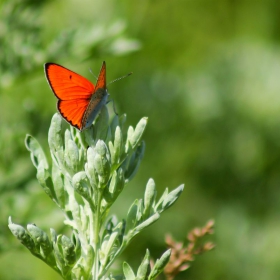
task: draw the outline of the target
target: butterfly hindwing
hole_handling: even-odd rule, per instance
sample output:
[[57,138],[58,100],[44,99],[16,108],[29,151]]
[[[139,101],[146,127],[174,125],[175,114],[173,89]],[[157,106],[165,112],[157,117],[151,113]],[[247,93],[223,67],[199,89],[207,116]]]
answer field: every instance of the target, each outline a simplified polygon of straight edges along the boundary
[[88,105],[88,100],[84,100],[81,99],[77,100],[59,100],[57,104],[57,106],[58,110],[64,119],[72,125],[80,130],[82,130],[82,121],[84,113]]

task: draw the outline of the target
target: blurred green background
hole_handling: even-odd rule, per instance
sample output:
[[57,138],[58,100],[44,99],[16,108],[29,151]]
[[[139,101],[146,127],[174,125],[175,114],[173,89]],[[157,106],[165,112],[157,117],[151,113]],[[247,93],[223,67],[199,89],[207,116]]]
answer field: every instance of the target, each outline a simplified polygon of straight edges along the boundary
[[280,2],[274,0],[258,1],[208,0],[147,1],[87,0],[75,1],[1,0],[0,5],[0,113],[0,279],[61,279],[51,269],[31,255],[12,235],[7,228],[7,219],[10,214],[14,222],[24,225],[32,223],[47,231],[52,227],[58,232],[68,232],[62,225],[63,215],[43,192],[36,180],[35,172],[24,144],[25,134],[33,134],[47,149],[47,136],[50,120],[56,109],[56,100],[45,80],[42,64],[46,62],[56,62],[93,80],[89,67],[97,76],[103,59],[107,62],[107,76],[108,82],[133,70],[134,75],[109,86],[109,91],[119,114],[128,113],[128,124],[135,125],[142,116],[149,116],[149,125],[144,137],[146,144],[146,152],[138,173],[121,196],[114,209],[120,218],[124,217],[129,206],[135,198],[142,197],[145,185],[150,177],[154,177],[159,193],[167,186],[171,189],[184,182],[185,190],[177,203],[155,224],[137,237],[122,257],[136,268],[148,247],[155,259],[165,250],[164,237],[168,231],[178,240],[183,240],[189,230],[196,226],[203,226],[211,217],[216,221],[215,234],[212,239],[216,244],[215,250],[197,258],[190,269],[180,275],[177,279],[280,279],[280,52]]

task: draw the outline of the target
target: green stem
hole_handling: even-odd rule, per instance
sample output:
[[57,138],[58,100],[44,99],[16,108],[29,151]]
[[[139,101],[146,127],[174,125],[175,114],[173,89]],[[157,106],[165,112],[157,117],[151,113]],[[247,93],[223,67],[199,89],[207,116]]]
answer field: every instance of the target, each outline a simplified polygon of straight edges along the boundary
[[123,241],[123,243],[116,253],[115,252],[114,256],[109,262],[103,270],[101,276],[102,276],[106,273],[107,273],[108,270],[117,257],[120,255],[129,243],[130,242],[127,242]]
[[95,255],[93,269],[93,278],[94,280],[98,280],[99,268],[99,251],[100,243],[99,239],[100,225],[100,220],[101,214],[100,212],[102,195],[102,191],[99,189],[97,192],[97,200],[95,216],[94,227],[94,247]]

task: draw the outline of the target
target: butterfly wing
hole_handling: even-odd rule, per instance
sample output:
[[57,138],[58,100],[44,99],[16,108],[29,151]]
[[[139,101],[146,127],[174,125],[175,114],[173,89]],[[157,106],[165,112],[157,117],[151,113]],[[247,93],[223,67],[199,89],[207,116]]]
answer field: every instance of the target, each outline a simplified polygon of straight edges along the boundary
[[107,103],[108,94],[106,86],[106,65],[105,61],[104,61],[101,68],[97,81],[95,88],[94,94],[92,96],[88,106],[83,117],[82,121],[82,125],[83,129],[89,127],[92,123],[95,118],[98,114],[103,106]]
[[46,77],[48,81],[51,88],[55,95],[59,100],[57,104],[57,108],[65,120],[80,130],[82,129],[82,122],[83,116],[89,104],[91,97],[95,90],[95,88],[93,84],[85,78],[78,74],[64,67],[54,63],[45,63],[45,69]]
[[104,60],[103,63],[97,80],[96,86],[96,90],[100,88],[104,89],[105,91],[106,87],[106,64]]

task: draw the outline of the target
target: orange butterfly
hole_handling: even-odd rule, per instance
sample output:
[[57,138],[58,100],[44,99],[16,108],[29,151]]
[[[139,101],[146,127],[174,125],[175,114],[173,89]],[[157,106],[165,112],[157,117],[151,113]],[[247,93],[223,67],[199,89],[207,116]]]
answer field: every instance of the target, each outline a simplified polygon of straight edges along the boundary
[[69,123],[81,131],[89,127],[103,106],[107,103],[108,93],[106,86],[106,65],[104,60],[95,86],[88,80],[80,75],[64,67],[54,63],[45,63],[45,72],[47,80],[53,92],[58,99],[57,108],[63,118]]

